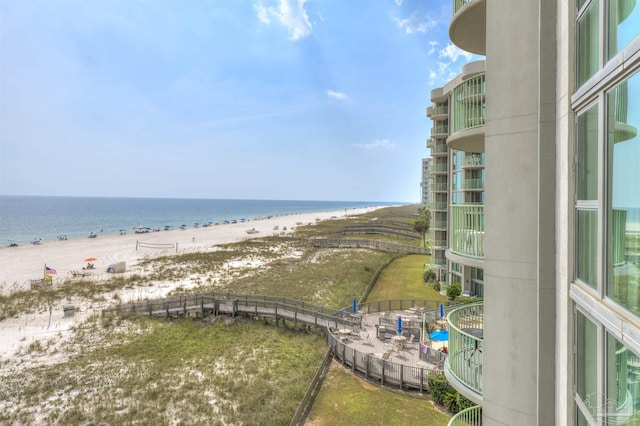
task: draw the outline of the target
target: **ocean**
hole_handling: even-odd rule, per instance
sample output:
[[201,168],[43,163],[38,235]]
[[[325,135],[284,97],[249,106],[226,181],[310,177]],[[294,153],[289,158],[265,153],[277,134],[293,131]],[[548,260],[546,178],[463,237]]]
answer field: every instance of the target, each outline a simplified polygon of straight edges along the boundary
[[184,224],[191,227],[196,223],[202,224],[244,219],[300,213],[338,211],[348,209],[406,204],[407,203],[374,202],[322,201],[252,200],[198,199],[122,198],[97,197],[0,196],[0,245],[7,245],[12,241],[19,244],[32,242],[36,237],[45,240],[54,240],[66,234],[67,238],[85,238],[92,232],[98,234],[119,234],[121,229],[131,233],[138,226],[154,228],[163,228],[169,226],[176,228]]

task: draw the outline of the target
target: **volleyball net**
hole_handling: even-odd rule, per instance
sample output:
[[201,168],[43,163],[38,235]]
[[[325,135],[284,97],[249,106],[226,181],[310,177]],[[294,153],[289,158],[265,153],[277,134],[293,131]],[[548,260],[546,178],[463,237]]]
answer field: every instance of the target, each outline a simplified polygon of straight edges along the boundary
[[147,248],[159,250],[164,250],[175,249],[176,253],[178,250],[178,244],[176,243],[156,243],[144,242],[136,241],[136,251],[140,248]]

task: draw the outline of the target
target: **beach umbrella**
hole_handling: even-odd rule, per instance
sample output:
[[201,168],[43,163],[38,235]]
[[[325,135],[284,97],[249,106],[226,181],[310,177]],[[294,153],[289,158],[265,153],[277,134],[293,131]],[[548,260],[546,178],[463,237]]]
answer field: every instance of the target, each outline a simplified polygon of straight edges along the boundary
[[355,297],[353,300],[352,310],[354,314],[355,313],[357,312],[357,301]]
[[89,262],[98,260],[97,258],[93,257],[89,257],[83,260]]
[[443,318],[444,318],[445,314],[444,316],[444,309],[443,304],[440,304],[440,317]]
[[448,331],[446,330],[437,330],[429,334],[429,338],[432,340],[437,341],[448,341]]
[[398,316],[397,319],[397,325],[398,323],[397,332],[398,334],[402,334],[402,320],[401,316]]

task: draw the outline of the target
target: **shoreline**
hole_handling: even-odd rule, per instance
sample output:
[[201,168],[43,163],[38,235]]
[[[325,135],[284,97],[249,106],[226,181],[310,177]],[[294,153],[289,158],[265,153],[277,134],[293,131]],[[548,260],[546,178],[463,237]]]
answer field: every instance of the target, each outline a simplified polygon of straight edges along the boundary
[[[104,275],[109,265],[119,262],[125,262],[128,271],[145,257],[167,254],[167,249],[142,248],[138,246],[138,242],[167,245],[172,244],[174,252],[207,250],[216,245],[231,243],[253,238],[291,233],[297,226],[315,223],[317,219],[324,220],[360,215],[388,206],[378,206],[343,210],[287,214],[247,220],[243,222],[178,229],[154,231],[145,233],[109,234],[100,234],[95,238],[70,238],[66,240],[47,240],[37,244],[23,244],[16,247],[0,247],[0,296],[30,288],[30,280],[43,279],[45,266],[55,269],[56,273],[53,277],[53,285],[59,285],[64,281],[73,277],[72,272],[89,272],[93,275]],[[87,271],[82,270],[88,264],[84,259],[90,257],[98,258],[93,262],[95,269]],[[246,232],[253,229],[252,233]]]

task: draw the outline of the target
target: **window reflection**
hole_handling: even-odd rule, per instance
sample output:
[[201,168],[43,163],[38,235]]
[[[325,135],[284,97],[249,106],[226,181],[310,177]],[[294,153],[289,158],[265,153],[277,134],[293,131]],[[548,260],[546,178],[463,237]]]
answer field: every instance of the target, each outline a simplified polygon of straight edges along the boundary
[[640,74],[636,74],[627,81],[621,84],[607,94],[608,117],[607,124],[608,171],[607,182],[608,187],[607,214],[608,239],[607,246],[607,261],[608,275],[607,295],[636,314],[640,314],[640,140],[636,133],[640,125],[640,108],[637,102],[629,102],[629,99],[638,99],[640,95]]
[[612,0],[608,2],[609,12],[608,39],[608,59],[610,59],[623,48],[631,42],[634,38],[640,34],[640,7],[636,1],[628,0]]

